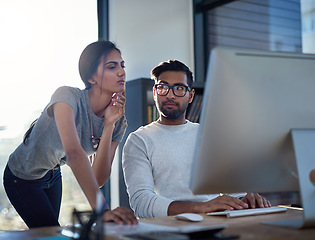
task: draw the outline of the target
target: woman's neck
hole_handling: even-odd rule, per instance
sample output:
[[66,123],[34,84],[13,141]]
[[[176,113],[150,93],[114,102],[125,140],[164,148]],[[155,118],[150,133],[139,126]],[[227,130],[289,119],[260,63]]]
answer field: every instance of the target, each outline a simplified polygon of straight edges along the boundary
[[104,117],[104,112],[106,108],[110,102],[112,97],[112,94],[103,92],[95,91],[94,89],[90,88],[88,92],[89,92],[89,95],[90,107],[94,114],[98,116],[99,117]]

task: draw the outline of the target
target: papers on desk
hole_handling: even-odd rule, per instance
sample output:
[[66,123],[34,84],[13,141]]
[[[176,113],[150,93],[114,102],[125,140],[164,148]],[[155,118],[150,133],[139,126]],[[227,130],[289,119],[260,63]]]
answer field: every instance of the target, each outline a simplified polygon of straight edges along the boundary
[[137,225],[119,225],[113,222],[109,222],[104,224],[104,233],[107,235],[115,236],[124,235],[128,235],[132,234],[149,232],[158,231],[174,231],[173,227],[163,226],[157,225],[139,222]]
[[[112,236],[116,237],[121,236],[119,237],[125,236],[126,238],[129,236],[135,236],[138,234],[143,234],[164,233],[171,233],[191,235],[202,233],[209,234],[214,234],[224,229],[226,225],[218,225],[208,226],[198,225],[192,224],[173,227],[174,226],[166,226],[154,224],[140,222],[136,225],[120,225],[116,223],[112,222],[104,223],[104,235]],[[74,239],[79,239],[79,235],[78,232],[72,232],[71,228],[61,230],[61,234],[67,237]]]
[[165,226],[159,225],[140,222],[136,225],[119,225],[115,223],[111,222],[104,224],[104,231],[105,235],[116,236],[125,236],[142,233],[157,232],[161,231],[162,232],[188,233],[200,231],[207,231],[211,230],[215,231],[219,231],[225,228],[225,226],[224,225],[216,226],[208,226],[192,225],[188,225],[177,227]]

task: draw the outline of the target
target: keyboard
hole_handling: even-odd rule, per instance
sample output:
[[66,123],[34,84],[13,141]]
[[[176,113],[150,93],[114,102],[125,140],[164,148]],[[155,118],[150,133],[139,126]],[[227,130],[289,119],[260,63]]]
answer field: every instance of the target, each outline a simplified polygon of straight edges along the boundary
[[284,207],[270,207],[268,208],[260,208],[252,209],[234,210],[231,211],[229,210],[224,211],[207,213],[208,216],[225,216],[229,218],[238,217],[248,216],[252,216],[266,214],[275,213],[284,212],[288,209]]

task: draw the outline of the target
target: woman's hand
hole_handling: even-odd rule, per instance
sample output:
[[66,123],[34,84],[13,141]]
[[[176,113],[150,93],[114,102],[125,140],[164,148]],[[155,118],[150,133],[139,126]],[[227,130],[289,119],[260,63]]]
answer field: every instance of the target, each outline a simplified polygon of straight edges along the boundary
[[113,124],[115,123],[124,115],[125,111],[125,104],[126,100],[125,96],[125,92],[121,93],[117,93],[113,94],[111,101],[107,107],[106,108],[104,114],[104,122]]
[[134,215],[133,211],[125,207],[117,207],[116,209],[109,211],[105,212],[103,220],[106,222],[115,222],[118,224],[127,224],[129,225],[134,224],[138,224],[138,222],[135,216]]
[[104,125],[103,130],[95,158],[94,159],[92,166],[95,176],[100,187],[103,186],[110,176],[111,171],[111,167],[117,147],[118,147],[119,142],[113,141],[112,137],[115,127],[115,123],[124,115],[125,111],[125,103],[126,99],[125,96],[125,92],[121,93],[115,93],[112,97],[104,112]]

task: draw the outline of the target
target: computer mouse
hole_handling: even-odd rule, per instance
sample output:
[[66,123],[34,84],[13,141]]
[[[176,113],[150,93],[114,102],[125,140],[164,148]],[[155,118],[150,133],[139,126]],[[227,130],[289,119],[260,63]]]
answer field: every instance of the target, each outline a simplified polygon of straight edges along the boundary
[[179,220],[183,220],[187,221],[198,222],[203,220],[204,219],[203,216],[199,215],[200,214],[190,213],[183,213],[181,214],[175,215],[175,218]]

